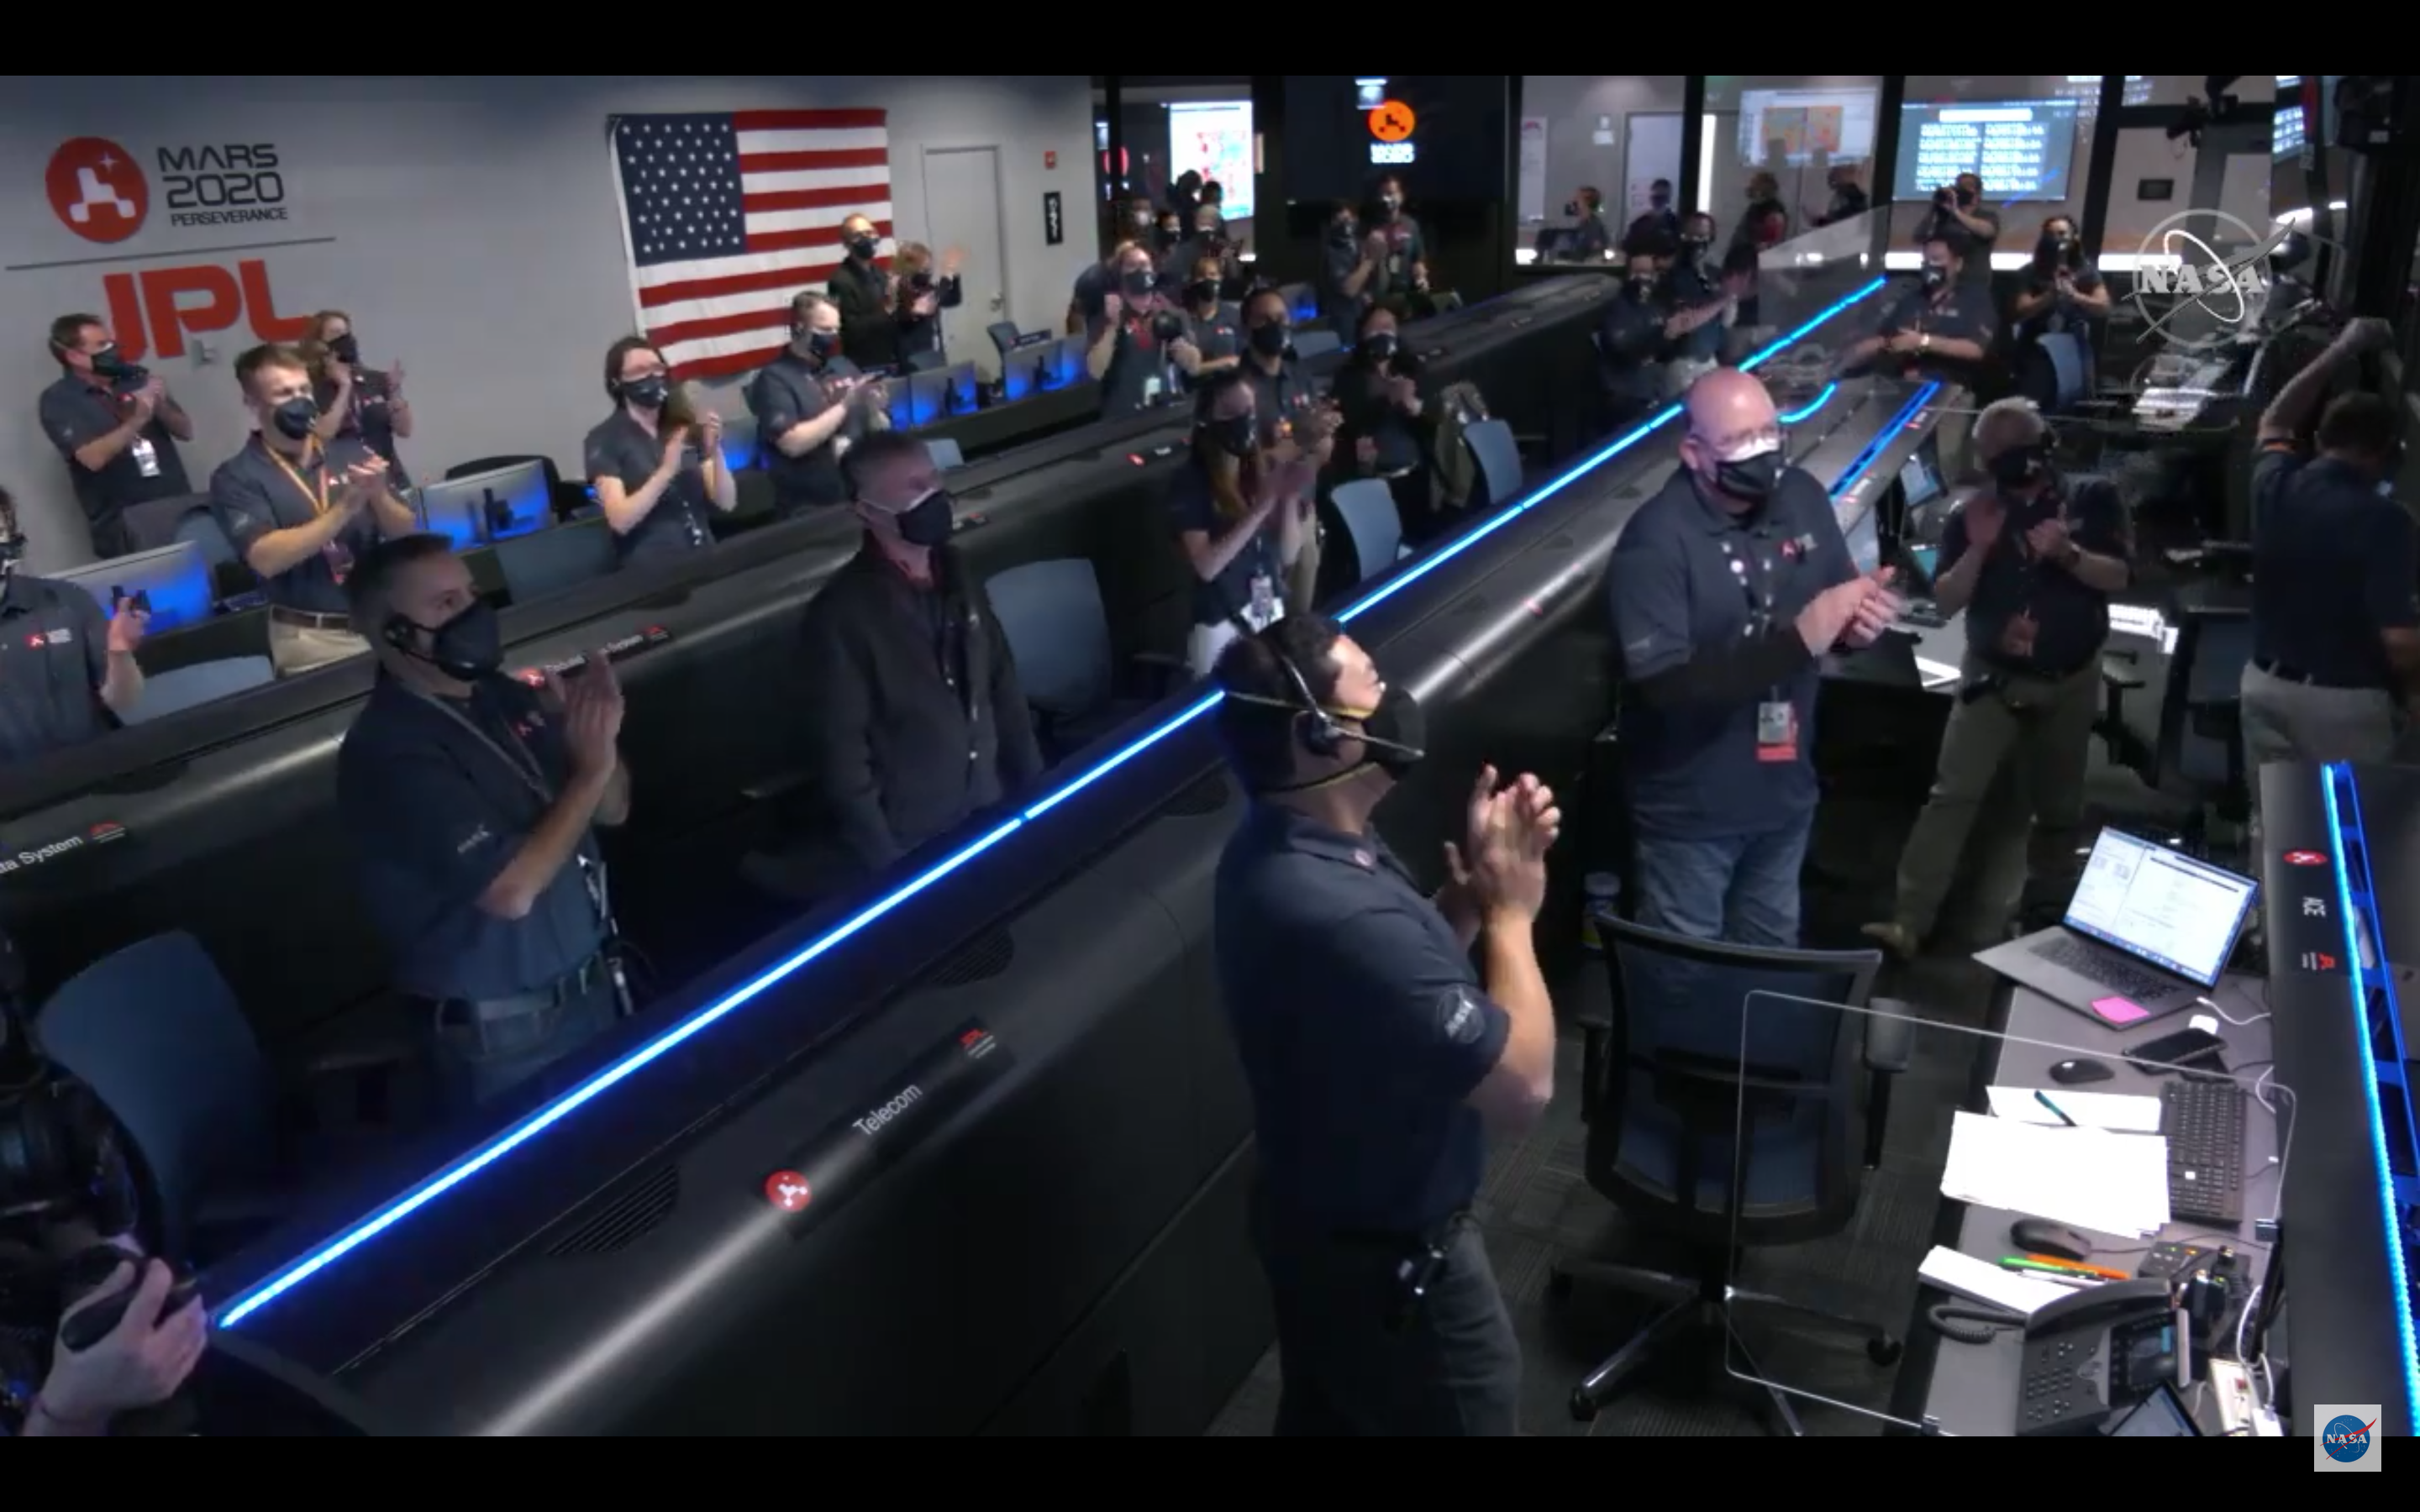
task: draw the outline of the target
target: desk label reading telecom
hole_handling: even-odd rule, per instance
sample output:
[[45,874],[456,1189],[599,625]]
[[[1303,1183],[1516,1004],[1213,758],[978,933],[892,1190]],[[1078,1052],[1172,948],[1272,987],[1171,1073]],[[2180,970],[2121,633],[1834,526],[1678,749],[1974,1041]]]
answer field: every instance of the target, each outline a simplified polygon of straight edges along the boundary
[[766,1180],[765,1196],[783,1215],[793,1237],[799,1236],[862,1188],[869,1178],[905,1156],[914,1146],[1001,1076],[1013,1062],[1004,1046],[985,1026],[972,1022],[926,1052],[887,1093],[831,1124]]

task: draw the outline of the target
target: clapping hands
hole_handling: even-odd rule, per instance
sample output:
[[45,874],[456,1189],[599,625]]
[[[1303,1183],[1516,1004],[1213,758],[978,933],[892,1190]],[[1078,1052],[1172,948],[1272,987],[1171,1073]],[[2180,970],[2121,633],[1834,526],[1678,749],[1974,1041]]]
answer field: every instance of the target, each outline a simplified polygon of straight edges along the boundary
[[1499,918],[1528,926],[1543,907],[1546,882],[1545,857],[1559,836],[1561,817],[1551,790],[1533,776],[1526,774],[1500,787],[1497,768],[1482,766],[1466,805],[1465,841],[1446,844],[1445,856],[1452,887],[1469,900],[1483,920]]

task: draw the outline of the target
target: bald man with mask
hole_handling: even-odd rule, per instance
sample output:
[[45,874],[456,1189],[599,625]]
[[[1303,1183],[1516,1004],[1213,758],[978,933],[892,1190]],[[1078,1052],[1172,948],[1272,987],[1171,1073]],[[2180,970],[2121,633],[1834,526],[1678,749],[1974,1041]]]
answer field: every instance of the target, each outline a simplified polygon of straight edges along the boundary
[[1787,949],[1799,944],[1799,881],[1817,798],[1810,749],[1819,658],[1836,647],[1869,645],[1899,613],[1885,575],[1857,574],[1823,485],[1785,461],[1778,413],[1761,381],[1743,371],[1714,369],[1689,389],[1679,468],[1621,532],[1609,571],[1613,618],[1627,679],[1622,723],[1637,853],[1639,923],[1686,936]]

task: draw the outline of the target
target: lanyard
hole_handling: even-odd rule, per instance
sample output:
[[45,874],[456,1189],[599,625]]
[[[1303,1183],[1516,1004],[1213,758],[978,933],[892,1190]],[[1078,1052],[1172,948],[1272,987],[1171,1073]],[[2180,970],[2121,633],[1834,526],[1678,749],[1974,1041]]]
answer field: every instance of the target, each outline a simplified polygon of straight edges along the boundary
[[324,451],[318,451],[317,466],[318,482],[316,490],[287,458],[264,442],[264,448],[311,505],[315,517],[326,514],[330,510],[328,470]]
[[1772,561],[1768,558],[1751,553],[1744,558],[1731,540],[1726,539],[1719,544],[1732,577],[1743,592],[1750,617],[1750,635],[1761,637],[1768,631],[1772,623],[1776,594],[1772,579]]
[[[507,725],[504,741],[500,741],[487,729],[452,703],[409,687],[405,690],[425,702],[460,728],[511,770],[516,778],[546,805],[551,806],[559,797],[537,759],[519,734]],[[610,897],[602,859],[592,856],[586,841],[574,853],[583,885],[602,930],[609,938],[617,933],[610,908]]]

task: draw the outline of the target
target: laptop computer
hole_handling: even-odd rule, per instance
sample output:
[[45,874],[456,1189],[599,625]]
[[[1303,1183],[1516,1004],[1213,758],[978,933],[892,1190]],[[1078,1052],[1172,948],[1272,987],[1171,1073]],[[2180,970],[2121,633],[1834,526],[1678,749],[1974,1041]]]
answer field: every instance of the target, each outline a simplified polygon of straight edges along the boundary
[[2003,976],[2110,1028],[2124,1029],[2190,1008],[2217,983],[2258,893],[2257,882],[2116,829],[2103,829],[2061,925],[1979,952],[1975,959]]

